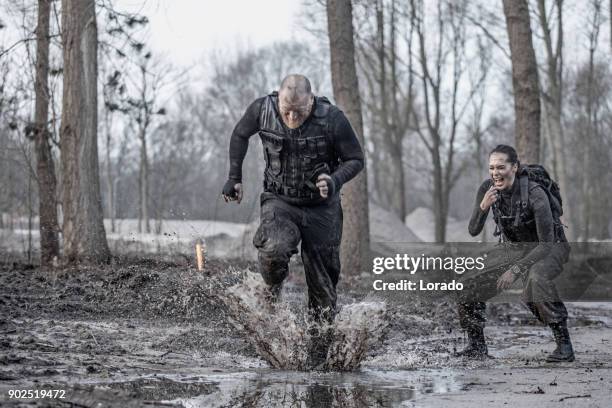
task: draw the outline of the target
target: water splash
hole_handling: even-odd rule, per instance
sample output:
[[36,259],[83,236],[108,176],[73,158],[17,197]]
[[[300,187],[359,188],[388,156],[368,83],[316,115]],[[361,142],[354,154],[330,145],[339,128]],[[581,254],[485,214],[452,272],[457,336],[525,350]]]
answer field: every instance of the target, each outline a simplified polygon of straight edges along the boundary
[[341,309],[333,323],[332,328],[334,335],[328,354],[326,362],[327,369],[342,371],[348,371],[356,369],[365,357],[368,350],[380,343],[388,325],[386,303],[370,301],[344,305]]
[[307,327],[285,303],[271,304],[266,300],[267,288],[260,276],[251,272],[246,272],[240,282],[226,289],[225,295],[220,298],[228,307],[232,324],[242,331],[248,341],[253,344],[258,354],[276,368],[300,370],[305,368],[307,357],[307,346],[310,340]]
[[320,332],[331,332],[332,337],[325,362],[318,368],[325,370],[350,371],[357,368],[365,357],[367,352],[372,346],[379,344],[387,328],[386,307],[384,302],[370,301],[351,304],[342,306],[332,325],[315,323],[308,319],[305,312],[295,313],[286,302],[271,304],[267,299],[267,287],[260,275],[246,270],[241,281],[225,290],[218,298],[227,306],[232,324],[243,333],[245,337],[254,347],[257,353],[275,368],[294,370],[308,370],[310,365],[309,360],[309,350],[312,339],[311,333]]

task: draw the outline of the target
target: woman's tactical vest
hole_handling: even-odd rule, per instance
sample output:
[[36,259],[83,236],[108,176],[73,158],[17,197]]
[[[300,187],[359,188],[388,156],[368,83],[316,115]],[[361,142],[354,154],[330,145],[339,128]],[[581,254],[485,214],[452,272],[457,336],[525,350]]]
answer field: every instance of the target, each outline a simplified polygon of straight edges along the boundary
[[278,111],[278,93],[274,92],[265,98],[261,108],[259,120],[260,130],[259,134],[262,141],[266,165],[264,175],[264,190],[278,195],[286,201],[295,204],[314,204],[324,201],[315,185],[317,176],[322,173],[331,174],[336,168],[338,164],[338,159],[334,151],[331,139],[331,131],[332,127],[329,120],[331,109],[335,109],[326,97],[316,97],[313,106],[313,111],[308,119],[297,129],[290,129],[285,126]]
[[[535,221],[535,216],[529,205],[529,193],[532,188],[537,188],[536,183],[530,182],[526,176],[517,176],[516,186],[513,190],[511,194],[505,194],[501,204],[499,201],[493,204],[492,208],[494,220],[496,225],[495,236],[499,236],[500,241],[511,242],[538,242],[537,228]],[[557,215],[553,211],[553,222],[554,226],[555,242],[567,242],[562,225]]]

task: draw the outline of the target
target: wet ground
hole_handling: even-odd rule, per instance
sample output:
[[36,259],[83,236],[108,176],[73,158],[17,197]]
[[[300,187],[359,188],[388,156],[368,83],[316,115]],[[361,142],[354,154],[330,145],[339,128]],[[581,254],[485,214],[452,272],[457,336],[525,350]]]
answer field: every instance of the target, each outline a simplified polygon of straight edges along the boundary
[[[286,371],[271,369],[244,336],[229,323],[226,308],[218,299],[220,287],[236,283],[239,270],[254,266],[248,263],[211,261],[205,273],[194,270],[186,260],[158,261],[125,258],[108,267],[44,271],[19,262],[6,261],[0,265],[0,406],[138,407],[143,406],[228,407],[264,407],[465,406],[564,406],[607,407],[612,397],[612,309],[608,303],[576,303],[569,305],[571,330],[577,352],[577,362],[555,365],[544,363],[545,353],[555,348],[551,336],[519,304],[494,304],[489,309],[489,324],[486,333],[494,359],[475,363],[451,357],[453,350],[464,346],[463,334],[458,330],[452,301],[417,299],[389,304],[389,329],[380,345],[371,349],[358,371],[346,373]],[[345,278],[339,288],[341,305],[369,298],[362,278]],[[296,264],[283,296],[299,310],[304,301],[304,281]],[[64,398],[12,399],[8,390],[64,390]]]

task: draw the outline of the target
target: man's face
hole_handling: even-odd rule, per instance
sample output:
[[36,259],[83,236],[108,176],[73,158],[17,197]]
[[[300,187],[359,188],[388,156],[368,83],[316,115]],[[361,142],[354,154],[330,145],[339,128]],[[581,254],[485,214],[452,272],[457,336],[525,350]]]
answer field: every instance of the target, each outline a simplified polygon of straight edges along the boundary
[[508,161],[508,154],[495,152],[490,155],[489,160],[489,172],[492,180],[493,180],[495,188],[502,190],[510,189],[513,184],[518,167],[517,164],[513,164]]
[[288,128],[295,129],[302,125],[309,115],[313,104],[313,98],[312,94],[305,94],[301,95],[292,90],[282,90],[279,94],[279,110],[283,121]]

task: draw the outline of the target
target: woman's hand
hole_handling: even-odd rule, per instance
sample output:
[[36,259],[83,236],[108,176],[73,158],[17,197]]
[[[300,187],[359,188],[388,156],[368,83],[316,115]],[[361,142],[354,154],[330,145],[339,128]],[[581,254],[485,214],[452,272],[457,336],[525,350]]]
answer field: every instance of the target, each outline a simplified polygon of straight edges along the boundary
[[514,282],[521,274],[521,270],[518,265],[514,265],[501,275],[497,281],[497,290],[500,291],[510,288]]
[[486,211],[497,201],[498,197],[497,193],[499,192],[495,186],[491,186],[487,192],[485,194],[480,204],[480,208],[482,211]]

